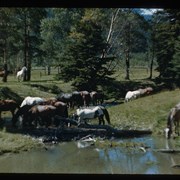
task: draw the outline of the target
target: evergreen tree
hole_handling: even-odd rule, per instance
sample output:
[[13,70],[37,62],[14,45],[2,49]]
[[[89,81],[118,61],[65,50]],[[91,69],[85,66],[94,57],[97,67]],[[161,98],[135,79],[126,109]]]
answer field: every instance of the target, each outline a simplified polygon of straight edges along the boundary
[[[178,65],[175,62],[176,62],[178,51],[177,53],[178,44],[177,37],[179,36],[180,32],[180,25],[179,21],[180,17],[180,14],[178,9],[166,9],[163,11],[158,13],[155,18],[157,18],[156,23],[158,20],[158,22],[156,26],[155,39],[155,48],[158,65],[157,69],[160,73],[159,77],[164,78],[175,78],[177,71],[176,73],[177,68],[174,67]],[[174,62],[171,60],[173,60],[174,57]]]
[[178,36],[177,40],[175,42],[175,54],[174,54],[172,62],[173,66],[172,70],[174,73],[174,79],[175,77],[178,81],[180,78],[180,36]]
[[102,35],[102,29],[100,24],[88,14],[89,10],[86,10],[86,13],[80,21],[75,25],[70,34],[66,46],[66,50],[64,54],[63,59],[61,62],[61,73],[60,75],[62,80],[69,81],[73,81],[72,85],[76,87],[81,90],[92,90],[96,89],[98,84],[103,76],[105,71],[107,71],[106,63],[112,58],[101,58],[102,53],[103,49],[107,47],[107,45]]

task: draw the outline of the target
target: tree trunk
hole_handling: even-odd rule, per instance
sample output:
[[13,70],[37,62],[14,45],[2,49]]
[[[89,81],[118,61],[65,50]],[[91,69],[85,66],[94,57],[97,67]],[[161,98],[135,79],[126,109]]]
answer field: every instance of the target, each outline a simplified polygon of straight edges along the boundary
[[2,79],[3,82],[7,82],[7,78],[8,74],[7,64],[5,62],[4,67],[4,75]]
[[126,38],[127,36],[126,43],[125,57],[126,59],[125,58],[126,63],[126,72],[125,79],[129,80],[130,78],[129,74],[130,64],[130,22],[128,22],[126,29]]

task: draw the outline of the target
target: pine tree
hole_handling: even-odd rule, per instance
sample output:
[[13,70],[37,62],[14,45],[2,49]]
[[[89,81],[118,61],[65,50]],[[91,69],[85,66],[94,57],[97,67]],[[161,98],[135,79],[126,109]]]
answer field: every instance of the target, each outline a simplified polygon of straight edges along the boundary
[[87,17],[89,16],[84,16],[75,26],[70,34],[69,39],[67,42],[66,51],[64,55],[63,62],[64,62],[61,67],[61,78],[67,81],[73,81],[72,85],[82,90],[92,90],[96,88],[102,77],[107,70],[106,63],[112,58],[101,58],[102,52],[106,47],[106,44],[102,36],[102,27],[93,19]]

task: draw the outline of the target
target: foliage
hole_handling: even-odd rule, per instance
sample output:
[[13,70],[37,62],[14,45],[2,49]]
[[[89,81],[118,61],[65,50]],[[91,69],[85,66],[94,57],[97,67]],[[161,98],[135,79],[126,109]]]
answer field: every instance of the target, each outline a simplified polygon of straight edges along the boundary
[[87,10],[87,11],[84,17],[75,25],[70,34],[68,39],[68,43],[66,45],[66,50],[64,54],[63,60],[62,60],[60,65],[61,67],[61,71],[60,78],[66,80],[64,81],[69,81],[73,80],[73,85],[79,89],[84,90],[91,90],[96,89],[100,79],[103,78],[104,74],[107,70],[106,64],[112,58],[101,58],[103,50],[107,45],[104,40],[102,36],[102,27],[87,13],[92,13]]
[[[165,10],[158,13],[155,17],[156,26],[155,39],[156,43],[155,47],[158,66],[157,70],[160,72],[160,77],[165,78],[170,78],[174,79],[176,75],[177,73],[178,75],[178,68],[174,67],[178,65],[176,60],[178,52],[178,41],[177,39],[179,35],[180,29],[180,25],[179,21],[180,17],[180,14],[178,9],[165,9]],[[173,60],[174,57],[174,62]]]

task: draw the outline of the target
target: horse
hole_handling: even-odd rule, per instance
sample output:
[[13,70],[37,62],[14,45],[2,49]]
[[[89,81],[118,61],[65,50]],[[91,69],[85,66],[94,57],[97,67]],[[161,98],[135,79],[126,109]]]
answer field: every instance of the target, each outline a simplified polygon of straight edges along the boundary
[[1,71],[0,72],[0,77],[4,77],[5,73],[5,70]]
[[25,97],[20,106],[21,107],[23,107],[25,105],[32,105],[41,104],[46,101],[44,100],[46,99],[44,99],[40,97],[34,97],[29,96]]
[[19,82],[21,81],[21,80],[25,75],[25,73],[27,70],[26,66],[23,66],[21,70],[17,72],[17,75],[16,76]]
[[[43,111],[44,107],[49,108],[54,109],[53,116],[57,115],[57,116],[65,118],[68,118],[68,108],[66,104],[66,103],[61,102],[54,99],[50,99],[43,102],[42,104],[38,104],[34,105],[33,104],[29,105],[24,105],[18,110],[14,116],[13,120],[13,124],[15,127],[17,122],[21,117],[21,122],[23,127],[25,127],[27,125],[31,126],[32,122],[38,122],[37,118],[38,119],[39,117],[39,123],[40,121],[42,125],[43,120],[44,122],[48,122],[47,118],[48,118],[48,116],[46,117],[41,115],[41,114],[36,113],[37,117],[35,116],[35,112],[41,111]],[[57,117],[54,121],[54,123],[57,127],[60,123],[58,118]],[[49,120],[50,120],[54,117],[50,116]],[[37,105],[41,105],[42,106],[37,106]],[[44,113],[42,112],[41,112],[42,114]],[[44,119],[46,120],[44,121],[43,119]],[[53,108],[52,107],[53,105]],[[35,110],[36,108],[36,111]],[[37,123],[36,124],[37,126]]]
[[85,108],[79,109],[81,108],[76,109],[76,113],[73,114],[73,118],[77,121],[78,121],[78,124],[81,124],[82,121],[85,121],[85,124],[87,124],[87,120],[91,119],[95,119],[98,118],[99,120],[99,125],[101,125],[101,121],[105,126],[104,115],[107,121],[109,125],[110,123],[111,125],[109,114],[106,108],[102,106],[95,106],[91,108]]
[[88,107],[91,101],[90,93],[87,91],[80,91],[80,93],[83,99],[83,106],[87,107],[87,105]]
[[26,124],[28,121],[28,111],[34,106],[32,105],[24,105],[18,109],[14,115],[12,119],[13,128],[14,127],[16,127],[16,124],[20,117],[21,117],[21,122],[23,127],[27,125]]
[[78,91],[74,91],[72,92],[73,100],[73,105],[72,103],[73,109],[76,105],[78,108],[83,106],[84,103],[83,98],[81,94],[82,93]]
[[67,104],[69,108],[73,107],[73,94],[71,93],[61,93],[57,95],[56,99],[59,101],[61,101]]
[[50,98],[52,99],[48,99],[44,101],[41,105],[51,105],[57,108],[56,112],[56,116],[57,115],[61,117],[68,118],[68,108],[67,104],[54,98]]
[[20,108],[18,103],[17,102],[13,100],[7,100],[9,99],[5,100],[0,100],[0,120],[1,118],[1,112],[4,111],[10,111],[12,115],[12,119],[13,119],[16,109],[19,109]]
[[92,91],[91,93],[90,91],[90,95],[92,103],[94,106],[99,105],[97,104],[102,104],[104,100],[104,94],[102,92]]
[[28,112],[28,116],[29,120],[28,119],[29,125],[33,125],[32,124],[33,121],[36,128],[38,124],[38,122],[40,126],[45,125],[47,127],[51,125],[52,123],[52,118],[56,115],[57,109],[55,106],[49,105],[36,105],[32,106]]
[[179,127],[180,119],[180,104],[179,102],[176,106],[175,104],[175,107],[171,108],[169,114],[168,113],[167,124],[167,128],[165,130],[165,134],[166,138],[168,138],[169,139],[173,133],[173,128],[174,130],[174,131],[177,135],[178,134],[179,137],[180,133]]
[[137,99],[139,96],[140,98],[141,92],[138,90],[134,90],[136,91],[128,91],[125,96],[125,102],[132,101],[130,100]]

